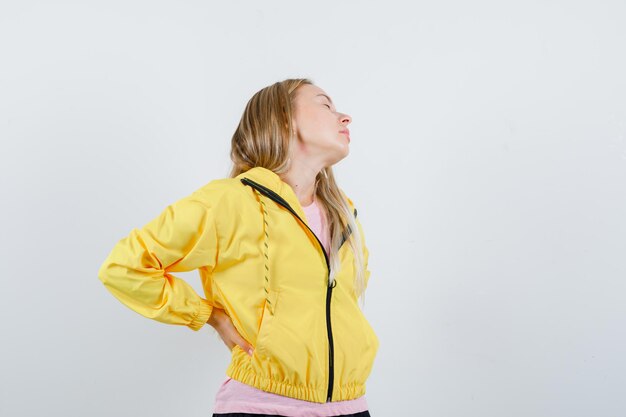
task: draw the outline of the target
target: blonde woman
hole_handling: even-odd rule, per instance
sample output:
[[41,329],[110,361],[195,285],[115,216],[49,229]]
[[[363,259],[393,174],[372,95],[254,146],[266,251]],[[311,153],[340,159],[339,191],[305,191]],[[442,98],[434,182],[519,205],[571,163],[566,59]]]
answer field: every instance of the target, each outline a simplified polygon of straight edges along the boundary
[[[113,248],[98,272],[99,279],[118,300],[141,315],[168,324],[183,325],[195,331],[208,324],[214,328],[231,352],[231,360],[215,400],[213,416],[370,416],[365,398],[365,388],[380,342],[359,307],[369,280],[368,251],[355,205],[337,184],[331,167],[349,154],[351,116],[338,111],[329,96],[309,79],[287,79],[261,89],[249,100],[232,140],[230,177],[213,180],[164,209],[161,214],[141,228],[135,228]],[[173,273],[199,270],[205,297],[198,295],[191,286]]]

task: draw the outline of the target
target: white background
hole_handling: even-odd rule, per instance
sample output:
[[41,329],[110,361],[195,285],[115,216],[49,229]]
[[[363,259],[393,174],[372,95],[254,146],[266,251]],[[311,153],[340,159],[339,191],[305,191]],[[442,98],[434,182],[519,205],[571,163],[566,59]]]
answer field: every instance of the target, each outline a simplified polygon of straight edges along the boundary
[[[209,416],[231,355],[210,325],[198,332],[149,320],[125,307],[109,294],[96,275],[115,242],[159,214],[164,207],[213,179],[228,176],[230,139],[248,99],[260,88],[286,78],[309,77],[332,97],[339,110],[352,115],[350,155],[334,167],[340,183],[356,204],[370,250],[371,278],[364,311],[382,342],[365,393],[372,416],[537,417],[625,416],[626,292],[626,4],[621,1],[314,1],[109,1],[2,1],[0,8],[0,151],[2,283],[0,365],[0,415],[5,416]],[[202,293],[196,271],[180,275]]]

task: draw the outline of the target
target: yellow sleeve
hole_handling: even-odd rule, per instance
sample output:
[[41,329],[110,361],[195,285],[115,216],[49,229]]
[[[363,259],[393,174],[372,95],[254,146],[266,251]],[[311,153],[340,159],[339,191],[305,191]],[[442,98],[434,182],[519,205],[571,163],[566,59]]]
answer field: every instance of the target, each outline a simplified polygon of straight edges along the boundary
[[169,324],[187,326],[197,332],[207,321],[211,314],[213,307],[208,300],[201,298],[189,284],[170,273],[191,271],[201,267],[215,268],[218,242],[213,208],[195,198],[193,194],[170,205],[158,216],[141,228],[133,228],[129,235],[117,242],[99,270],[98,278],[113,295],[126,306],[145,317]]

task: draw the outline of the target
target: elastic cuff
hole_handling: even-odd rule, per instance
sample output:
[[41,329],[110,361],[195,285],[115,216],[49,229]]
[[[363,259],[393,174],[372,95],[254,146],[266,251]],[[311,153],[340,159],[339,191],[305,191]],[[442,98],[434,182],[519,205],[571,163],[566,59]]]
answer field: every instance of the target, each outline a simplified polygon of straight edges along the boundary
[[201,302],[198,306],[198,310],[195,316],[192,320],[187,326],[193,330],[196,331],[200,330],[206,323],[212,313],[213,307],[207,300],[201,298]]

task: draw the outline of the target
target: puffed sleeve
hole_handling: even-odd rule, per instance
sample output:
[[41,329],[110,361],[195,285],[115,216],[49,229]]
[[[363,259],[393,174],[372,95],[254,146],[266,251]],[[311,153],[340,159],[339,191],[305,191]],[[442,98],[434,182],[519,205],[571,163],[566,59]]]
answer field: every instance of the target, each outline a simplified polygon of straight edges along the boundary
[[118,241],[100,268],[97,277],[117,299],[132,310],[146,317],[167,324],[187,326],[196,332],[206,323],[212,312],[213,307],[208,300],[203,298],[184,280],[173,275],[172,272],[184,272],[206,267],[212,270],[216,264],[218,249],[218,242],[214,208],[207,201],[202,201],[192,194],[166,207],[158,216],[142,227],[132,229],[129,235]]

